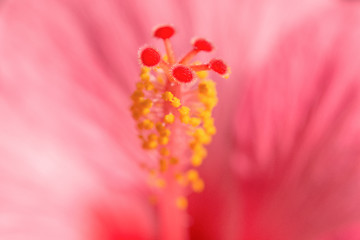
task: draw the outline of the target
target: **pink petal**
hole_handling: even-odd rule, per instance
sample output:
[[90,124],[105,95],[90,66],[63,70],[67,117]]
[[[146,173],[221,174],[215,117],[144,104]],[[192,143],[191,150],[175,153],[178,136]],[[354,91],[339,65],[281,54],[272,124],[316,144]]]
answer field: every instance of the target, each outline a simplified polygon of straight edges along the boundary
[[[219,1],[205,6],[207,11],[202,11],[202,16],[194,22],[195,32],[200,32],[202,36],[207,36],[215,42],[216,49],[232,69],[232,73],[229,79],[216,79],[219,93],[219,103],[215,110],[217,132],[212,143],[209,148],[209,155],[201,169],[206,185],[205,191],[200,195],[193,195],[190,200],[190,213],[194,220],[191,230],[193,239],[238,239],[240,205],[239,201],[241,194],[237,192],[232,166],[228,166],[234,146],[233,141],[234,128],[232,124],[234,115],[238,107],[237,102],[249,73],[255,71],[267,61],[272,50],[281,38],[301,22],[320,11],[325,5],[324,1]],[[195,6],[200,7],[203,2],[196,1]],[[211,25],[211,28],[203,27],[207,24]]]
[[[0,16],[0,87],[3,98],[0,102],[1,121],[0,130],[4,133],[0,139],[0,170],[3,180],[0,195],[4,202],[4,220],[0,222],[0,238],[67,239],[87,239],[91,237],[99,239],[147,239],[154,235],[153,220],[145,195],[144,176],[135,163],[143,157],[136,136],[128,109],[130,92],[137,77],[138,65],[132,60],[139,46],[148,41],[151,27],[160,23],[173,23],[180,33],[174,41],[178,54],[188,49],[188,39],[196,34],[206,37],[214,42],[219,54],[228,60],[229,66],[235,66],[233,78],[227,82],[219,82],[221,102],[216,115],[220,133],[212,146],[211,155],[203,169],[206,180],[207,189],[204,195],[199,196],[200,203],[205,199],[211,199],[207,204],[194,203],[195,229],[203,237],[216,239],[226,235],[233,236],[237,227],[227,214],[234,209],[238,197],[230,178],[225,178],[220,181],[226,188],[219,188],[219,177],[232,173],[227,161],[230,153],[228,124],[233,115],[232,104],[238,92],[228,90],[237,89],[244,70],[261,65],[267,58],[281,33],[319,7],[323,1],[288,2],[293,14],[279,16],[282,10],[273,6],[273,1],[217,1],[212,2],[192,1],[99,1],[90,3],[80,0],[48,1],[29,0],[2,2]],[[229,16],[240,16],[240,18],[229,22]],[[224,220],[234,226],[223,227]],[[275,3],[281,7],[285,1],[279,0]],[[217,213],[222,215],[218,218],[212,217]]]
[[[139,150],[133,123],[128,110],[130,79],[136,77],[137,64],[122,56],[128,51],[135,56],[138,44],[135,40],[126,42],[118,48],[114,48],[126,33],[127,40],[139,39],[133,31],[128,30],[129,26],[112,2],[96,5],[81,5],[76,2],[34,1],[8,1],[1,4],[0,29],[0,83],[1,95],[0,104],[1,120],[0,155],[1,188],[0,195],[1,208],[0,233],[1,239],[147,239],[153,236],[153,222],[151,210],[146,197],[146,187],[143,174],[135,163],[142,157]],[[117,21],[113,28],[107,27]],[[106,18],[96,18],[100,14]]]
[[255,69],[243,91],[235,124],[237,136],[236,141],[238,152],[234,159],[234,165],[237,170],[243,196],[243,239],[313,239],[359,221],[360,214],[359,201],[360,163],[359,165],[360,117],[359,79],[360,49],[358,42],[360,32],[357,26],[360,22],[360,12],[351,3],[337,3],[305,21],[289,35],[284,37],[284,41],[274,49],[264,68]]

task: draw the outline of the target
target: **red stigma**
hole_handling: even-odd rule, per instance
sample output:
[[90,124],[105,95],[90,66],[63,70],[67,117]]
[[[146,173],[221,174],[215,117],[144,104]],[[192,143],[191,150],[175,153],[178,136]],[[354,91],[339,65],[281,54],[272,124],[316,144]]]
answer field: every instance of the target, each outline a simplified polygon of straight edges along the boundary
[[210,42],[204,38],[197,38],[192,40],[192,49],[180,59],[176,58],[172,46],[170,38],[174,35],[175,29],[170,25],[160,25],[154,29],[153,34],[156,38],[162,39],[165,47],[166,57],[162,58],[159,52],[155,49],[151,47],[142,48],[139,52],[139,57],[143,65],[148,67],[152,67],[156,66],[163,71],[169,81],[176,81],[177,84],[192,82],[196,77],[195,72],[207,71],[211,70],[221,75],[225,78],[227,78],[229,74],[229,69],[223,61],[215,58],[206,64],[200,64],[193,61],[194,57],[199,53],[203,51],[208,52],[212,51],[214,48],[211,42]]
[[178,81],[182,83],[187,83],[192,81],[194,77],[192,70],[190,68],[183,65],[176,65],[172,70],[172,74],[174,78]]
[[149,47],[142,49],[140,54],[140,58],[143,65],[150,67],[152,67],[156,65],[160,62],[160,55],[158,51],[153,48]]
[[163,39],[167,39],[173,36],[175,32],[174,28],[172,26],[168,25],[163,25],[165,26],[161,26],[155,29],[154,34],[155,37]]
[[218,59],[214,59],[210,61],[209,66],[212,70],[220,74],[220,75],[224,75],[227,71],[227,67],[225,63],[221,60]]
[[193,44],[195,50],[204,51],[209,52],[213,50],[213,48],[212,44],[208,41],[202,38],[198,38],[200,39],[196,39]]

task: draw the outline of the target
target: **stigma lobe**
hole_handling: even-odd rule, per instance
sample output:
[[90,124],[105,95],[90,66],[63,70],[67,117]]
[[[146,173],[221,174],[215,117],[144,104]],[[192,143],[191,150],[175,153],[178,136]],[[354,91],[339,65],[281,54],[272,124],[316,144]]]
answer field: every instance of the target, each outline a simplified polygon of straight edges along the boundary
[[159,52],[153,48],[149,47],[147,47],[141,50],[140,51],[140,59],[143,65],[148,66],[146,67],[151,67],[156,66],[160,61],[160,57],[161,59]]
[[154,32],[154,36],[158,38],[165,39],[171,38],[174,35],[175,31],[173,27],[169,25],[165,25],[163,26],[157,27]]
[[221,60],[217,59],[214,59],[210,61],[209,65],[210,69],[211,69],[221,75],[223,75],[227,73],[227,67],[225,63]]
[[178,81],[182,83],[187,83],[191,82],[194,78],[194,75],[192,71],[189,67],[182,65],[178,65],[174,67],[173,66],[172,73],[173,77]]
[[213,47],[211,43],[205,39],[201,38],[197,39],[193,42],[194,49],[199,51],[203,51],[210,52],[213,50]]

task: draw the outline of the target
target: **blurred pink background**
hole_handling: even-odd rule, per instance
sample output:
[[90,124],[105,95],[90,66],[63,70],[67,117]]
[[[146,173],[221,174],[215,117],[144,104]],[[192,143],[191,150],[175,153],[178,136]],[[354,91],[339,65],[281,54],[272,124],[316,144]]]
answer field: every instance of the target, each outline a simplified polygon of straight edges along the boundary
[[[217,134],[208,149],[210,153],[200,171],[207,186],[203,193],[189,196],[187,239],[226,240],[360,240],[360,91],[360,5],[359,1],[291,0],[235,0],[213,1],[107,0],[99,1],[71,0],[2,0],[0,4],[0,240],[23,240],[160,239],[161,219],[146,197],[149,191],[144,172],[134,163],[146,156],[138,141],[135,127],[129,110],[131,93],[138,78],[139,69],[137,50],[147,42],[163,50],[161,43],[151,37],[151,30],[156,24],[171,23],[176,27],[177,33],[172,40],[176,53],[182,54],[189,50],[189,40],[195,36],[205,37],[214,43],[216,50],[210,57],[222,57],[232,69],[232,76],[226,80],[213,75],[218,87],[219,103],[215,111]],[[169,223],[166,228],[177,227]]]

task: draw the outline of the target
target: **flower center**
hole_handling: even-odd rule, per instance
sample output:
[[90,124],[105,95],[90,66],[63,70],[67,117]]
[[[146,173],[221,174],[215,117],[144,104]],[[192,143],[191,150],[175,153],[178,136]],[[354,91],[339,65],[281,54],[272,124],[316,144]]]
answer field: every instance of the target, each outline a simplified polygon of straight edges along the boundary
[[[140,49],[139,56],[142,66],[140,77],[140,81],[136,83],[136,89],[131,97],[133,102],[131,108],[132,116],[136,122],[143,149],[148,152],[148,158],[141,163],[141,167],[150,174],[150,184],[158,189],[165,188],[168,181],[173,181],[186,190],[182,192],[201,192],[204,188],[204,182],[200,177],[196,168],[200,166],[208,153],[204,146],[210,143],[212,138],[216,131],[212,111],[218,101],[215,82],[208,78],[207,70],[211,70],[227,78],[229,70],[222,60],[214,59],[205,64],[193,62],[193,58],[200,52],[209,52],[213,50],[212,44],[204,38],[195,39],[192,43],[193,47],[182,59],[177,60],[173,51],[170,39],[176,32],[171,25],[157,27],[154,32],[154,36],[164,41],[166,53],[163,57],[156,49],[148,46]],[[178,196],[175,205],[184,210],[188,204],[185,196]]]

